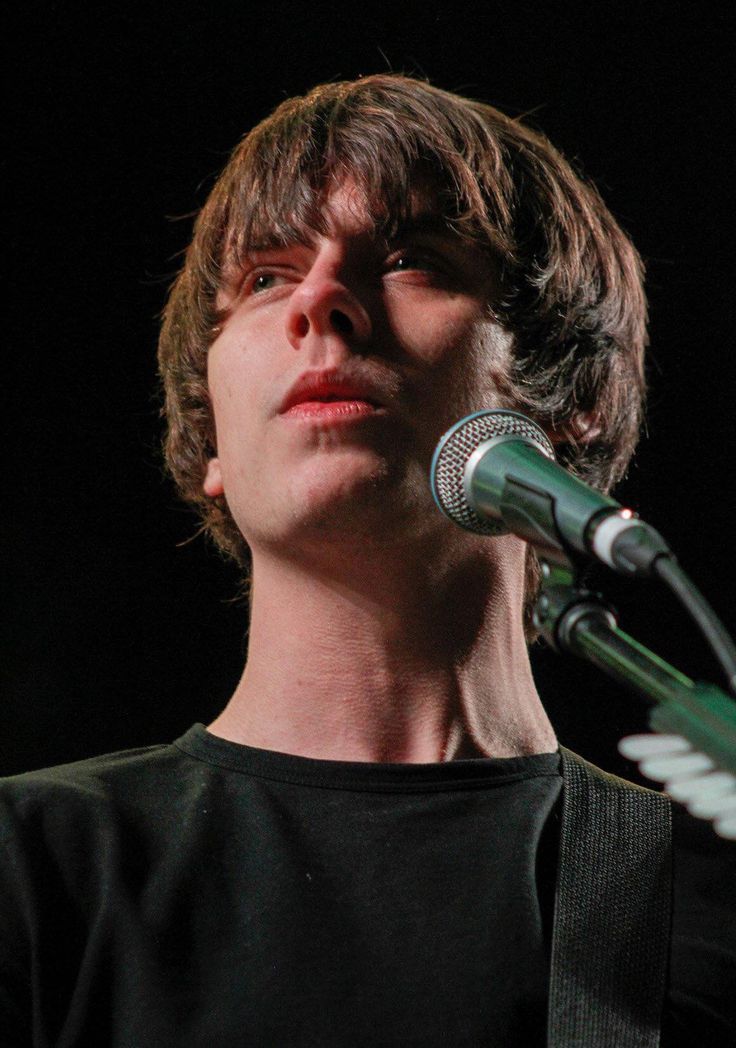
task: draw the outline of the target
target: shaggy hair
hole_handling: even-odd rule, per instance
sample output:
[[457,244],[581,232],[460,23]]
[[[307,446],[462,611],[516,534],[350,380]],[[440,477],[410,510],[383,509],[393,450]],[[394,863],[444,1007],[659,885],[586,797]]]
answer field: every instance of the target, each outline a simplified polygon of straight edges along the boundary
[[[223,321],[215,300],[235,264],[257,242],[302,242],[309,231],[323,232],[322,205],[329,189],[348,176],[362,193],[378,227],[389,235],[408,216],[417,186],[427,188],[449,227],[489,252],[499,266],[502,294],[492,311],[515,337],[501,397],[546,428],[566,435],[557,447],[558,461],[587,482],[606,492],[622,476],[638,439],[644,398],[643,356],[646,343],[646,309],[639,256],[592,186],[581,179],[545,137],[489,106],[399,75],[376,75],[354,81],[327,84],[283,103],[239,143],[199,215],[182,270],[173,285],[164,311],[158,362],[165,391],[165,460],[183,498],[198,510],[203,526],[220,548],[246,568],[250,554],[223,498],[209,499],[201,490],[208,459],[216,453],[214,423],[207,386],[207,353]],[[537,588],[537,559],[530,551],[527,576],[527,615]],[[586,439],[580,419],[592,420],[591,439]]]

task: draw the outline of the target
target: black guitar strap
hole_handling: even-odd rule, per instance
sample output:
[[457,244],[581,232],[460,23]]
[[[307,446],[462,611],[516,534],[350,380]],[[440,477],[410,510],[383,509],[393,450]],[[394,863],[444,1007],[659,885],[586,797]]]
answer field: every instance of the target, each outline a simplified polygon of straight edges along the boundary
[[548,1048],[655,1048],[659,1045],[670,934],[671,904],[671,811],[669,798],[606,773],[561,747],[563,783],[562,820],[553,930],[548,1031]]

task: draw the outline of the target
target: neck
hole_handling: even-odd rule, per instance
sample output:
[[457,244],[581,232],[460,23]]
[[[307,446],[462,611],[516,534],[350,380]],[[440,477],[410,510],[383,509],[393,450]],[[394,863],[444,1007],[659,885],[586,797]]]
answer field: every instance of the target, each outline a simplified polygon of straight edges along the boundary
[[341,559],[332,547],[328,563],[286,560],[254,550],[249,655],[245,671],[227,707],[209,728],[214,734],[248,745],[316,758],[351,761],[432,762],[479,756],[513,756],[553,751],[558,745],[533,683],[522,626],[523,544],[510,536],[493,541],[493,559],[489,559],[487,542],[445,559],[413,555],[411,550],[347,551]]

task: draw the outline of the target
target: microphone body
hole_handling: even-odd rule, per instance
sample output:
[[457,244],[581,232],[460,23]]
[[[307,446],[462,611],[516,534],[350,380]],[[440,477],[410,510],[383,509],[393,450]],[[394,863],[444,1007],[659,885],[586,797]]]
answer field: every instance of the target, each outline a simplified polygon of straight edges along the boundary
[[656,557],[671,554],[660,535],[617,502],[582,482],[555,462],[553,447],[543,430],[531,420],[515,411],[499,410],[478,412],[459,421],[441,438],[434,455],[431,470],[432,491],[439,508],[460,526],[480,534],[514,533],[549,555],[594,557],[626,575],[649,575]]

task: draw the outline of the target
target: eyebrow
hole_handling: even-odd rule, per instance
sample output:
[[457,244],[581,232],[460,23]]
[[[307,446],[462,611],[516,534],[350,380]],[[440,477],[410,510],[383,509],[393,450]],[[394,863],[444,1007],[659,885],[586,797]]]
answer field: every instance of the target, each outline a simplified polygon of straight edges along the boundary
[[449,239],[454,239],[459,236],[448,223],[445,217],[437,212],[427,210],[408,217],[396,225],[395,230],[388,239],[396,240],[415,235],[430,235],[443,236]]
[[309,246],[314,233],[311,229],[300,232],[294,231],[293,236],[285,236],[274,231],[261,234],[258,238],[249,242],[243,249],[243,256],[285,249],[295,246]]
[[[436,211],[424,210],[414,215],[410,215],[394,225],[390,215],[383,218],[377,217],[374,221],[374,234],[389,244],[412,236],[425,235],[440,236],[449,240],[460,240],[460,236],[448,223],[444,216]],[[309,247],[318,234],[316,230],[307,228],[303,230],[293,230],[291,237],[275,230],[265,232],[249,243],[243,252],[245,256],[286,249],[293,246]]]

